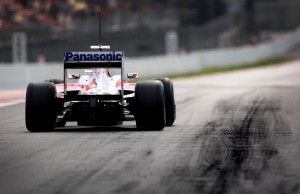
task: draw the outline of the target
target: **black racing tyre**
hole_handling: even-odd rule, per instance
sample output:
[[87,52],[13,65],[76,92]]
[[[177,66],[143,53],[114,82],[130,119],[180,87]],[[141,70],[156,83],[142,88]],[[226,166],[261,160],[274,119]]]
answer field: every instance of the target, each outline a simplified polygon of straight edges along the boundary
[[64,80],[60,79],[48,79],[50,80],[45,80],[45,82],[51,82],[55,84],[60,84],[64,83]]
[[162,82],[157,80],[150,80],[146,81],[138,82],[135,87],[135,114],[136,124],[138,129],[149,130],[161,130],[165,127],[166,117],[165,111],[165,107],[164,88]]
[[168,78],[159,78],[156,80],[160,80],[163,84],[165,93],[165,97],[166,115],[166,126],[172,126],[176,118],[176,108],[174,94],[173,82]]
[[34,132],[53,131],[55,127],[55,123],[57,115],[56,110],[56,102],[55,104],[56,96],[56,88],[54,84],[49,82],[42,82],[40,83],[29,83],[27,87],[26,95],[25,116],[26,126],[28,130]]

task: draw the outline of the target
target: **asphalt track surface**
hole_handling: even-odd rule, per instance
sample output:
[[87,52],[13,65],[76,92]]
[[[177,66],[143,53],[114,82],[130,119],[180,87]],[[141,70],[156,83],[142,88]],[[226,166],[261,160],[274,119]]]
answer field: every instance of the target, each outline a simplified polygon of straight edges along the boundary
[[48,133],[33,133],[27,132],[24,122],[24,103],[0,108],[0,193],[73,193],[189,193],[244,193],[284,193],[291,194],[300,192],[300,60],[283,65],[202,77],[174,80],[177,108],[177,119],[174,126],[166,128],[162,131],[137,131],[134,122],[128,122],[124,126],[110,127],[77,127],[71,126]]

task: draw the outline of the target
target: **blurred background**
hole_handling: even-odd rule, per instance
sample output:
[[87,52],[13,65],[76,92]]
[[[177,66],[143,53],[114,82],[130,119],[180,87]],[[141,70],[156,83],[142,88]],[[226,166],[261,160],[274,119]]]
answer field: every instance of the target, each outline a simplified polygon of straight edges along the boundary
[[[295,30],[300,23],[300,1],[295,0],[166,0],[34,0],[0,0],[0,62],[8,63],[21,61],[42,63],[47,62],[57,62],[62,61],[64,51],[69,50],[88,50],[90,45],[98,43],[98,11],[102,11],[102,20],[103,44],[110,44],[113,49],[126,51],[126,57],[136,57],[162,55],[169,53],[183,53],[203,49],[221,48],[261,43],[275,38],[285,32]],[[25,52],[19,51],[14,58],[13,47],[24,47]]]
[[[175,74],[196,71],[204,67],[247,63],[288,53],[292,49],[297,48],[300,42],[300,31],[298,27],[300,23],[300,0],[158,0],[7,0],[0,0],[0,69],[3,79],[7,80],[4,75],[9,75],[16,71],[28,72],[18,80],[9,81],[19,87],[20,83],[31,81],[40,81],[49,77],[62,77],[62,64],[65,51],[80,51],[89,50],[90,45],[99,44],[98,30],[99,22],[98,14],[101,10],[102,36],[102,44],[111,45],[113,50],[125,51],[128,62],[128,70],[140,72],[147,76],[161,74]],[[48,66],[47,68],[39,65]],[[3,89],[3,80],[1,84]]]

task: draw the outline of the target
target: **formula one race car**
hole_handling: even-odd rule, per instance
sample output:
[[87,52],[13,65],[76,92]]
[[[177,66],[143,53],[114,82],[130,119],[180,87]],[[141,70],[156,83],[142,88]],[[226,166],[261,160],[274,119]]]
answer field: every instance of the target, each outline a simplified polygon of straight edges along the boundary
[[[132,120],[136,120],[136,125],[138,129],[154,130],[161,130],[166,126],[172,126],[176,117],[176,109],[174,97],[173,84],[171,80],[167,78],[161,78],[133,83],[129,83],[130,79],[138,78],[138,73],[127,73],[128,80],[123,79],[124,70],[123,61],[124,53],[119,51],[109,51],[103,52],[102,49],[110,49],[110,46],[99,46],[91,46],[92,49],[96,49],[99,51],[87,52],[65,52],[64,65],[64,80],[53,79],[38,83],[29,83],[26,94],[26,126],[29,131],[37,132],[44,131],[52,131],[56,127],[63,127],[69,121],[77,121],[78,125],[85,126],[97,126],[120,125],[125,121]],[[120,71],[120,75],[111,75],[112,70]]]

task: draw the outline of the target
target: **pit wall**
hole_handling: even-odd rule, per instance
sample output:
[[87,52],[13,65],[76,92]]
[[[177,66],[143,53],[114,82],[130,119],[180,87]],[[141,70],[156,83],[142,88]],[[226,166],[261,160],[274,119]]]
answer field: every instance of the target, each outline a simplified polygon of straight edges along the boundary
[[[141,77],[161,76],[168,74],[177,74],[198,71],[206,67],[212,67],[245,64],[268,58],[284,55],[300,43],[300,27],[299,29],[267,43],[261,44],[254,46],[247,46],[221,49],[204,50],[188,53],[184,53],[176,55],[157,56],[141,58],[125,58],[125,73],[130,72],[138,72]],[[0,64],[0,90],[5,90],[24,89],[29,81],[43,81],[50,78],[63,78],[63,61],[59,63],[39,64]]]

